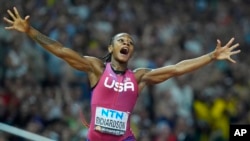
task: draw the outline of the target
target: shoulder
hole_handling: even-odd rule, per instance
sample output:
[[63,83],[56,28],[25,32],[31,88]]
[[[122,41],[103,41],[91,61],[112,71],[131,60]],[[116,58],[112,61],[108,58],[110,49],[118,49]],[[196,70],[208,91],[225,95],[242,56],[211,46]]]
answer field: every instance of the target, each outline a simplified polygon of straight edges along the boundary
[[101,59],[93,56],[81,56],[84,57],[85,59],[89,59],[87,60],[92,61],[103,62]]
[[88,72],[88,75],[91,87],[94,87],[96,85],[100,78],[103,73],[103,72],[105,68],[105,62],[104,62],[100,59],[95,57],[89,56],[82,56],[90,62],[89,65],[90,69],[91,68]]
[[133,72],[137,80],[137,82],[140,82],[143,76],[147,73],[151,71],[153,69],[147,68],[136,68],[138,69],[134,69]]
[[83,56],[87,61],[88,59],[90,69],[89,74],[94,74],[99,76],[103,71],[103,70],[105,67],[105,62],[102,62],[104,61],[96,57],[90,56]]
[[151,71],[153,69],[147,68],[136,68],[138,69],[134,69],[133,71],[135,74],[137,73],[141,74],[139,73],[146,73]]
[[104,61],[96,57],[90,56],[82,56],[89,61],[92,66],[96,66],[101,67],[103,68],[105,65],[105,63],[103,62]]

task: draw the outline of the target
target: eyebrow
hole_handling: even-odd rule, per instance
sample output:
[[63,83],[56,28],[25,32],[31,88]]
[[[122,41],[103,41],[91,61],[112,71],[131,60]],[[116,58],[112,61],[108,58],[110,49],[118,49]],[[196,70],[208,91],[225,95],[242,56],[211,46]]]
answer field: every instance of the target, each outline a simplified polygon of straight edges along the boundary
[[[120,37],[116,37],[116,41],[117,40],[124,38],[124,36],[118,36]],[[129,36],[130,41],[134,43],[134,40],[130,37]]]

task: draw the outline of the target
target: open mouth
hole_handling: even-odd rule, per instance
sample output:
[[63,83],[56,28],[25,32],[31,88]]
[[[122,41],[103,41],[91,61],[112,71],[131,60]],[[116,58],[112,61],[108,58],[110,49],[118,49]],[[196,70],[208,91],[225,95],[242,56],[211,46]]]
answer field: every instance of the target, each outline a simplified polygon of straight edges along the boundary
[[122,48],[120,51],[121,54],[127,55],[129,52],[128,48]]

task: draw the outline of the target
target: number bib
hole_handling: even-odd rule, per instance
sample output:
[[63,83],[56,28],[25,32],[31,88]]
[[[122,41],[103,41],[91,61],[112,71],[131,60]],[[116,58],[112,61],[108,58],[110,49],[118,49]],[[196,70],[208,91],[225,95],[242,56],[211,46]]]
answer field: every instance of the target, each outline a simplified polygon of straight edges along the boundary
[[126,129],[127,125],[128,119],[129,114],[126,112],[119,111],[117,110],[109,109],[101,107],[97,107],[96,109],[95,120],[95,130],[100,131],[98,132],[106,133],[114,135],[121,135],[125,134]]

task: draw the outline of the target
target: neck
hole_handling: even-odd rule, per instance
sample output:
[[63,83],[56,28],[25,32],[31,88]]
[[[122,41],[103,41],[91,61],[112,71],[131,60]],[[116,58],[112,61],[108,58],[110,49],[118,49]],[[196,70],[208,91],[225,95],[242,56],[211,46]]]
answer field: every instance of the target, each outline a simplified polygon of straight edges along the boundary
[[127,67],[127,63],[122,63],[114,62],[110,61],[112,62],[110,63],[113,70],[116,71],[124,71],[122,72],[126,71]]

